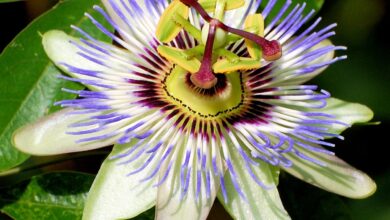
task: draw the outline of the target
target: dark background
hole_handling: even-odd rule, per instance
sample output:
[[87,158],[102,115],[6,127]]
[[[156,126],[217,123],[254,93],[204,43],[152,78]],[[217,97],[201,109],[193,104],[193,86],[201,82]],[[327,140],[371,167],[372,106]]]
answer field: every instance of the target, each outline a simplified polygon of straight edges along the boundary
[[[368,173],[376,182],[379,190],[371,197],[363,200],[353,200],[340,197],[324,192],[285,175],[281,175],[280,188],[281,195],[286,208],[294,219],[355,219],[386,220],[390,219],[390,160],[388,152],[390,145],[389,133],[390,129],[390,40],[389,30],[390,26],[389,11],[390,2],[383,0],[327,0],[319,13],[324,18],[322,24],[338,23],[336,30],[338,36],[331,38],[336,45],[344,45],[348,47],[347,54],[349,58],[332,66],[314,80],[314,83],[331,92],[332,96],[349,101],[364,103],[374,110],[375,114],[374,122],[380,121],[381,125],[363,126],[355,126],[344,133],[346,141],[337,141],[336,154],[354,166]],[[0,51],[34,18],[54,4],[55,0],[31,0],[24,2],[8,3],[0,4]],[[221,207],[217,206],[210,216],[210,219],[223,219],[227,216],[220,211]],[[335,203],[339,209],[335,208]]]

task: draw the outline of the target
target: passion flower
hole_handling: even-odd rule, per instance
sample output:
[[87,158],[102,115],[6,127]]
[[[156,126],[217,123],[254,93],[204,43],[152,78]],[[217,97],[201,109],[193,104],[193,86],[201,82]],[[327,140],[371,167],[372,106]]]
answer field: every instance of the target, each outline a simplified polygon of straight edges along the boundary
[[335,193],[354,198],[366,197],[375,191],[375,183],[366,175],[337,158],[330,149],[335,146],[326,138],[343,138],[338,134],[353,123],[369,121],[372,116],[371,110],[361,105],[347,103],[331,98],[328,92],[306,82],[320,73],[329,65],[347,56],[334,57],[334,52],[346,48],[332,45],[328,38],[334,34],[332,25],[315,32],[319,19],[302,31],[302,27],[314,14],[302,15],[306,4],[293,6],[288,0],[274,17],[268,17],[276,1],[270,0],[261,13],[256,14],[261,1],[227,0],[127,0],[103,0],[105,10],[98,6],[94,7],[117,32],[112,33],[92,16],[85,14],[97,28],[113,40],[114,45],[100,42],[78,27],[72,27],[85,37],[73,38],[58,30],[51,31],[43,35],[43,45],[48,55],[58,67],[69,75],[59,77],[84,84],[89,89],[77,91],[64,88],[64,91],[78,94],[80,99],[58,101],[58,105],[66,108],[18,130],[14,136],[15,146],[25,152],[37,155],[49,155],[88,150],[116,144],[112,153],[104,163],[91,189],[84,212],[84,219],[120,219],[133,217],[156,204],[156,219],[205,219],[217,195],[230,214],[236,219],[289,219],[282,205],[276,188],[280,168],[303,180]]

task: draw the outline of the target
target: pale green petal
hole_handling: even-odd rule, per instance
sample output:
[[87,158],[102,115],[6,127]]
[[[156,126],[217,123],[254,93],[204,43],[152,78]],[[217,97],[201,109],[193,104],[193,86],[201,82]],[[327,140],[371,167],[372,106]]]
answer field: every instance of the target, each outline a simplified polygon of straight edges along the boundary
[[228,201],[225,203],[221,189],[218,193],[218,198],[219,200],[234,219],[243,220],[265,220],[276,219],[281,220],[290,218],[288,214],[285,210],[279,196],[277,188],[276,189],[279,173],[278,169],[258,160],[259,166],[252,166],[253,173],[267,186],[271,187],[270,189],[266,189],[259,185],[253,180],[245,166],[243,159],[238,157],[238,155],[231,153],[232,162],[238,177],[238,183],[240,186],[247,199],[247,202],[238,194],[231,180],[230,176],[227,171],[225,176]]
[[[74,152],[84,151],[99,148],[113,144],[115,140],[115,137],[108,138],[104,140],[84,143],[77,143],[77,140],[90,137],[104,134],[109,131],[105,130],[104,133],[98,132],[93,134],[79,135],[72,135],[65,133],[70,130],[69,126],[74,123],[84,121],[94,114],[68,114],[74,109],[68,108],[42,118],[36,122],[25,126],[16,130],[13,136],[13,143],[16,148],[23,152],[34,155],[53,155]],[[80,128],[74,128],[70,131],[80,131]],[[117,129],[113,127],[109,129]],[[89,129],[84,127],[83,127],[83,129]]]
[[[326,113],[336,116],[335,119],[342,122],[352,125],[356,123],[362,123],[370,121],[373,117],[374,114],[371,109],[366,106],[357,103],[353,103],[347,102],[334,98],[327,99],[327,106],[320,111]],[[345,130],[347,127],[337,124],[333,124],[330,133],[336,133],[338,134]]]
[[[83,216],[83,220],[102,220],[125,219],[134,217],[149,209],[155,205],[156,197],[157,194],[156,187],[151,186],[155,183],[151,181],[139,182],[150,170],[152,166],[147,166],[142,172],[128,176],[126,175],[135,170],[140,164],[134,163],[123,165],[118,165],[118,160],[110,159],[110,157],[123,153],[128,150],[134,144],[130,143],[125,145],[116,145],[113,151],[102,165],[94,181],[89,193],[85,206]],[[137,160],[141,163],[146,160]]]
[[[69,71],[63,64],[66,63],[66,64],[74,67],[91,71],[102,72],[109,70],[108,67],[103,66],[96,63],[81,56],[80,57],[81,49],[76,46],[75,43],[80,44],[80,40],[76,38],[72,37],[61,31],[57,30],[52,30],[45,33],[42,37],[42,43],[46,53],[51,60],[63,71],[69,75],[74,78],[90,80],[96,80],[96,78],[80,74],[77,74]],[[85,84],[89,89],[94,90],[101,90],[102,88],[90,85]],[[110,45],[106,45],[106,47],[114,47]]]
[[[226,11],[224,21],[224,23],[234,28],[241,28],[242,25],[245,19],[245,17],[244,17],[249,8],[253,8],[254,1],[245,1],[244,5],[236,10]],[[253,9],[252,12],[254,12]]]
[[[238,11],[243,5],[244,7],[245,2],[244,0],[226,0],[225,11],[237,9]],[[218,1],[216,0],[199,0],[199,4],[208,12],[214,12]]]
[[[192,167],[189,182],[188,191],[186,196],[182,197],[182,190],[180,178],[181,157],[175,157],[177,158],[172,158],[164,163],[160,171],[160,181],[164,176],[165,172],[169,166],[169,163],[173,161],[172,169],[166,179],[158,188],[158,192],[156,210],[156,220],[202,220],[206,219],[215,199],[219,185],[211,174],[211,181],[210,198],[207,198],[204,188],[205,180],[202,181],[202,189],[197,200],[196,195],[197,171],[196,166],[197,160],[195,156],[190,159],[190,164],[192,163]],[[175,147],[176,154],[181,150],[179,146]]]
[[351,166],[335,156],[318,153],[301,149],[303,153],[312,158],[321,161],[327,165],[325,166],[321,166],[311,162],[302,159],[293,154],[284,155],[293,162],[293,166],[290,168],[284,168],[284,170],[296,177],[316,186],[328,191],[344,196],[357,199],[361,198],[365,198],[373,194],[376,190],[376,184],[369,176]]
[[63,65],[59,65],[59,63],[65,62],[70,65],[80,68],[91,70],[99,70],[103,67],[95,63],[82,58],[77,54],[81,50],[75,45],[69,41],[79,42],[79,40],[68,35],[61,31],[57,30],[52,30],[45,33],[42,37],[42,43],[46,53],[51,60],[63,71],[75,78],[91,79],[91,77],[81,75],[70,72]]

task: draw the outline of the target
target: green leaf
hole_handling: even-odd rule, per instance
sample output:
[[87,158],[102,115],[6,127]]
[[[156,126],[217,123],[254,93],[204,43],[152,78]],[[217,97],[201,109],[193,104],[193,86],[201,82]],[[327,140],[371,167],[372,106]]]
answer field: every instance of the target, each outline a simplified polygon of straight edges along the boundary
[[130,219],[133,220],[154,220],[155,218],[155,208],[151,208],[153,209],[149,209],[148,211],[142,213],[136,217]]
[[[1,108],[0,115],[0,170],[5,170],[15,166],[21,163],[27,159],[28,155],[22,153],[13,148],[11,142],[11,136],[15,129],[35,120],[43,115],[58,109],[52,106],[53,102],[64,99],[71,99],[76,96],[59,91],[64,87],[74,89],[82,89],[81,85],[60,80],[56,76],[61,73],[51,62],[47,57],[42,47],[40,34],[52,29],[61,29],[75,36],[79,36],[69,28],[72,23],[82,28],[98,39],[108,41],[109,39],[96,29],[93,24],[84,17],[85,10],[95,16],[92,5],[99,3],[99,0],[84,1],[76,0],[63,0],[56,7],[33,22],[16,37],[7,47],[0,56],[0,104]],[[96,16],[98,20],[101,20],[101,16]]]
[[[292,3],[287,11],[285,15],[289,13],[292,9],[293,8],[298,4],[303,5],[301,4],[306,3],[306,6],[303,12],[304,15],[308,14],[310,11],[314,9],[317,12],[321,9],[325,1],[326,0],[292,0]],[[270,13],[268,19],[267,17],[268,22],[273,19],[269,19],[275,17],[284,5],[286,1],[282,1],[278,0],[280,1],[276,1],[275,5]],[[262,1],[260,8],[264,9],[268,3],[270,1]]]
[[51,173],[40,176],[33,177],[31,180],[12,186],[0,190],[0,207],[1,211],[17,220],[32,219],[46,220],[59,219],[81,219],[85,199],[94,177],[95,176],[81,173],[63,172],[59,172],[57,173]]
[[0,0],[0,3],[7,3],[14,2],[25,1],[23,0]]

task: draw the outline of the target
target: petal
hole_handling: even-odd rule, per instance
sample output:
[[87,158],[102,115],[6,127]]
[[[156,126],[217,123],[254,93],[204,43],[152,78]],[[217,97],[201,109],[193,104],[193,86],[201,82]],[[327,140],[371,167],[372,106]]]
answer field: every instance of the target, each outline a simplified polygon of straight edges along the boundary
[[[219,185],[212,174],[208,182],[210,185],[208,193],[205,189],[206,181],[205,173],[196,169],[200,162],[196,160],[198,159],[193,155],[189,161],[190,166],[189,171],[185,174],[188,185],[186,186],[181,185],[184,181],[180,179],[180,175],[182,167],[181,162],[182,157],[177,157],[181,150],[180,147],[176,146],[172,158],[163,163],[160,172],[160,182],[163,181],[158,187],[158,193],[156,209],[156,220],[167,219],[171,220],[196,219],[206,219],[215,199]],[[201,191],[197,191],[198,188]]]
[[[67,133],[71,125],[77,122],[82,122],[95,114],[90,113],[88,114],[70,114],[74,109],[68,108],[42,118],[36,122],[25,126],[15,131],[13,138],[13,143],[16,148],[25,153],[36,155],[51,155],[90,150],[114,144],[115,137],[108,138],[101,141],[84,142],[80,143],[77,141],[83,138],[99,135],[98,133],[81,135],[71,135]],[[116,129],[113,126],[112,129]]]
[[90,89],[100,91],[110,89],[128,88],[130,79],[139,79],[139,74],[144,74],[149,75],[165,73],[171,64],[158,55],[157,50],[145,48],[149,46],[150,48],[152,44],[142,46],[142,52],[138,51],[130,47],[123,49],[96,40],[89,36],[84,32],[78,29],[89,40],[73,38],[61,31],[53,30],[48,32],[43,35],[43,42],[44,48],[50,59],[62,70],[72,77],[59,76],[64,79],[82,83]]
[[135,163],[125,164],[118,165],[117,160],[109,159],[113,156],[126,152],[134,143],[130,143],[125,145],[116,145],[113,151],[107,159],[103,163],[94,181],[89,193],[85,206],[83,214],[83,219],[87,220],[90,219],[96,220],[111,219],[126,219],[134,217],[149,209],[155,205],[156,195],[156,187],[152,187],[152,183],[148,181],[146,182],[140,182],[140,180],[153,166],[146,167],[142,172],[128,176],[128,173],[137,168]]
[[100,90],[102,82],[94,76],[98,73],[107,70],[107,68],[97,61],[83,57],[83,49],[78,45],[81,45],[80,40],[76,38],[70,36],[61,31],[56,30],[52,30],[47,32],[43,36],[42,41],[45,51],[49,57],[61,70],[65,72],[72,77],[80,80],[76,81],[82,83],[90,89],[93,90]]
[[[373,117],[374,114],[371,109],[366,106],[357,103],[353,103],[347,102],[334,98],[328,98],[327,101],[327,106],[321,110],[321,112],[333,115],[335,118],[337,120],[350,125],[357,123],[362,123],[370,121]],[[329,133],[339,134],[347,128],[339,124],[332,124]]]
[[[250,172],[248,172],[248,168],[245,164],[245,161],[237,155],[232,153],[231,156],[231,162],[235,169],[238,183],[242,192],[245,196],[245,199],[240,196],[235,187],[230,175],[225,175],[225,183],[227,194],[227,200],[226,202],[221,191],[218,192],[218,198],[219,200],[234,219],[250,220],[253,219],[291,219],[285,210],[280,199],[278,191],[276,187],[279,176],[279,171],[278,169],[258,160],[258,166],[250,166],[252,167]],[[251,171],[253,174],[259,181],[263,182],[264,186],[260,186],[253,180],[253,176],[249,175]]]
[[248,14],[252,14],[255,13],[258,8],[261,1],[255,0],[247,0],[243,6],[235,10],[229,11],[227,11],[225,15],[224,22],[228,25],[235,28],[241,28],[244,22],[245,18]]
[[325,164],[325,167],[300,158],[296,155],[292,154],[287,154],[284,156],[293,162],[293,166],[290,168],[283,168],[285,171],[302,180],[325,190],[347,197],[356,199],[365,198],[373,194],[376,190],[376,184],[371,178],[364,173],[356,169],[335,156],[301,149],[302,153],[312,158]]

